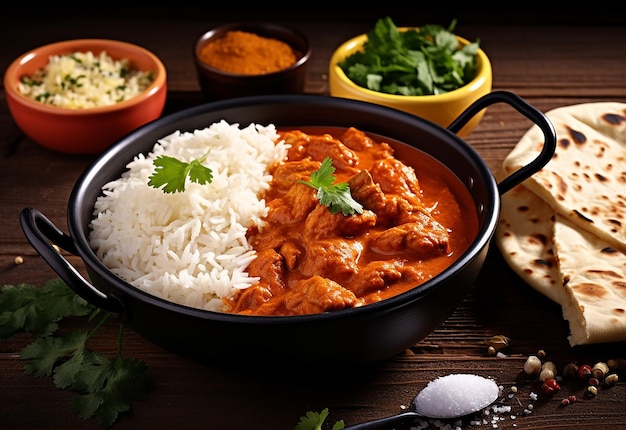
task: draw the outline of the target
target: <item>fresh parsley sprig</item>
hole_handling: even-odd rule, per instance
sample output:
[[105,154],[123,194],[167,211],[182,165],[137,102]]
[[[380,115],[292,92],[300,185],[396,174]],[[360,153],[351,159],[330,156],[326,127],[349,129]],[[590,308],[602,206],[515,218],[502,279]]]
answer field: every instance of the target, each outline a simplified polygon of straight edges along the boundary
[[335,214],[341,211],[344,216],[352,215],[356,213],[362,213],[363,209],[362,205],[352,198],[350,191],[349,184],[345,182],[334,184],[336,177],[334,174],[335,168],[332,164],[332,158],[326,157],[321,164],[320,169],[310,174],[310,181],[299,180],[298,182],[313,188],[317,190],[317,195],[320,203],[328,207],[331,213]]
[[[112,315],[89,304],[77,295],[59,278],[47,282],[40,288],[28,284],[4,285],[0,290],[0,339],[5,339],[19,333],[26,332],[35,336],[35,340],[20,351],[20,357],[28,362],[25,366],[25,373],[38,377],[52,377],[55,386],[60,389],[69,389],[75,393],[71,403],[72,410],[83,420],[93,419],[109,428],[117,421],[120,413],[128,411],[133,401],[145,399],[151,388],[151,381],[147,374],[147,365],[142,361],[122,357],[121,350],[124,326],[120,324],[117,355],[111,360],[100,353],[87,348],[87,342]],[[101,317],[92,331],[81,330],[57,335],[60,321],[67,317],[85,317],[91,319]]]
[[148,185],[157,188],[161,188],[166,193],[184,192],[187,178],[193,182],[201,184],[211,183],[213,178],[211,169],[201,164],[208,157],[208,152],[200,158],[191,160],[190,162],[184,162],[174,157],[163,155],[158,156],[153,161],[155,169],[149,179]]

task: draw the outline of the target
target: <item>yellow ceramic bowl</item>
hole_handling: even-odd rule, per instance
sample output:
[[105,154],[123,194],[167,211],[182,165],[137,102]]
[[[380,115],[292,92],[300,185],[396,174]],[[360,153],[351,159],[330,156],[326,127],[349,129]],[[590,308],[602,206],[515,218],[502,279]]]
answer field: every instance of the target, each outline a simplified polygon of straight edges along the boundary
[[[411,113],[440,125],[446,127],[464,111],[472,102],[491,91],[492,85],[492,69],[489,59],[483,50],[478,49],[478,68],[476,77],[469,83],[458,89],[444,94],[417,96],[408,96],[388,94],[367,89],[358,85],[349,79],[338,64],[352,54],[360,50],[367,39],[367,34],[362,34],[347,41],[338,47],[331,57],[329,67],[329,87],[331,96],[359,100],[387,106]],[[462,136],[466,135],[479,123],[485,111],[482,111],[467,123],[458,134]],[[471,43],[466,39],[456,36],[460,43],[465,45]],[[402,27],[399,31],[406,31],[409,27]]]

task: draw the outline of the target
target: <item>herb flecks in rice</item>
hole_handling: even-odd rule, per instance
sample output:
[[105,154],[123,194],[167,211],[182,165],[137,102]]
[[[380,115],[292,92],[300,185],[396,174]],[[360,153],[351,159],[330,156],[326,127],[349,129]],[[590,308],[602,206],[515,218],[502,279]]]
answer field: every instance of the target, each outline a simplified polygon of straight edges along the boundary
[[137,96],[151,85],[154,79],[154,71],[133,70],[128,59],[115,60],[104,51],[96,55],[90,51],[86,52],[77,52],[67,55],[52,55],[45,67],[36,71],[32,76],[23,76],[18,87],[19,91],[26,96],[34,100],[45,104],[72,109],[81,109],[108,106]]
[[[105,185],[101,196],[96,200],[91,228],[90,242],[98,257],[113,273],[140,289],[173,302],[197,308],[224,311],[222,299],[232,297],[237,290],[246,288],[259,280],[246,274],[247,265],[257,256],[246,238],[247,229],[254,226],[261,227],[267,211],[263,196],[272,179],[268,172],[272,164],[283,160],[286,156],[288,145],[278,141],[279,137],[274,126],[250,125],[244,128],[221,121],[206,128],[189,132],[176,132],[160,140],[149,155],[138,154],[120,178]],[[149,186],[148,179],[154,170],[153,160],[162,154],[188,161],[202,157],[210,147],[210,155],[204,163],[214,173],[211,184],[186,183],[185,192],[168,194]]]

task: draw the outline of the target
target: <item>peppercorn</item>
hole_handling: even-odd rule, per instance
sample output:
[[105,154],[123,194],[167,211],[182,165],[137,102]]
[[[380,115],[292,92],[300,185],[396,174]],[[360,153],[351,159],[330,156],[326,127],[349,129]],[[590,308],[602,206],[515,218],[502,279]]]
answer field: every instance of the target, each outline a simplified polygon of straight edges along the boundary
[[603,362],[597,362],[592,368],[592,375],[599,380],[602,380],[609,371],[609,368],[607,364]]
[[588,379],[589,386],[590,385],[595,386],[599,386],[600,383],[598,379],[594,377],[592,377]]
[[568,399],[570,403],[572,403],[576,401],[577,399],[575,395],[572,395],[568,396]]
[[591,385],[587,387],[586,393],[587,397],[593,398],[594,397],[597,395],[598,390],[596,386]]
[[604,380],[604,384],[609,386],[613,385],[617,383],[619,379],[618,374],[615,373],[611,373],[607,375],[606,376]]
[[564,379],[574,379],[578,378],[578,372],[579,368],[577,364],[573,363],[569,363],[563,368],[562,375]]
[[570,404],[570,402],[568,398],[565,398],[561,400],[561,406],[566,406]]
[[587,365],[580,365],[578,369],[578,376],[580,379],[587,380],[592,374],[592,370],[591,366]]
[[539,376],[540,381],[545,381],[549,379],[554,379],[556,376],[556,367],[553,362],[549,361],[543,363]]
[[546,354],[545,350],[541,349],[536,353],[537,357],[541,359],[545,358],[547,354]]
[[556,379],[548,379],[543,383],[542,388],[542,389],[546,394],[551,395],[559,391],[561,388]]
[[618,371],[621,370],[626,370],[626,359],[618,358],[620,359],[610,359],[606,362],[610,370]]
[[534,376],[538,374],[541,370],[542,365],[540,359],[536,356],[532,355],[527,358],[527,359],[524,365],[524,371],[527,375]]

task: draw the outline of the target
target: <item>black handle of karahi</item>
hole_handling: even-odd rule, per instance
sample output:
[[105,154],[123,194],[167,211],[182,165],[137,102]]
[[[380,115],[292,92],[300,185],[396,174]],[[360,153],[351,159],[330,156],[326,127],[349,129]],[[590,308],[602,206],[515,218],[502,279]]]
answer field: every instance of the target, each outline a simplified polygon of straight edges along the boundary
[[498,187],[500,194],[504,194],[531,176],[545,166],[552,158],[556,149],[556,143],[557,141],[556,132],[553,125],[546,115],[531,105],[518,95],[507,91],[495,91],[481,97],[464,110],[447,128],[456,134],[468,121],[482,110],[493,104],[501,102],[508,104],[520,113],[529,119],[540,128],[544,136],[543,148],[537,157],[529,163],[511,174],[498,183]]
[[38,210],[33,208],[24,208],[20,214],[20,220],[21,226],[27,239],[33,247],[59,276],[74,292],[93,305],[114,313],[120,313],[123,308],[122,304],[115,296],[104,294],[88,282],[79,272],[54,246],[55,245],[77,256],[77,250],[72,238],[58,228],[42,213]]

